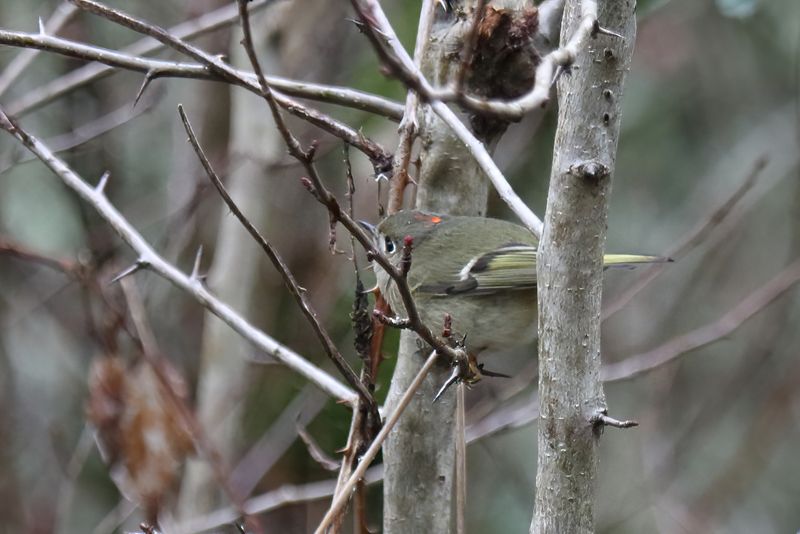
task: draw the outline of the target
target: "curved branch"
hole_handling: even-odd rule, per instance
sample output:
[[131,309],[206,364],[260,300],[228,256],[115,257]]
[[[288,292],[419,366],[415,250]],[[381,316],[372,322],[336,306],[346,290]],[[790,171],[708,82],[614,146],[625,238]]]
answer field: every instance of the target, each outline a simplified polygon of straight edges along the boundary
[[40,141],[15,124],[0,107],[0,128],[7,131],[35,155],[69,187],[91,206],[138,255],[137,263],[150,269],[195,298],[198,302],[263,351],[306,378],[330,395],[353,405],[357,400],[357,394],[332,376],[290,349],[282,345],[250,323],[209,291],[197,276],[188,276],[160,256],[109,201],[101,189],[91,187]]

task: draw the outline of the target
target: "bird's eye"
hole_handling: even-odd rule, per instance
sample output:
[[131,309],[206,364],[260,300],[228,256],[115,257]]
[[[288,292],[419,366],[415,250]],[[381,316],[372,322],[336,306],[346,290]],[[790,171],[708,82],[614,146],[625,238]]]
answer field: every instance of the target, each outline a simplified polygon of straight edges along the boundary
[[384,237],[384,248],[386,252],[386,253],[390,254],[394,253],[395,249],[395,245],[392,239],[388,237]]

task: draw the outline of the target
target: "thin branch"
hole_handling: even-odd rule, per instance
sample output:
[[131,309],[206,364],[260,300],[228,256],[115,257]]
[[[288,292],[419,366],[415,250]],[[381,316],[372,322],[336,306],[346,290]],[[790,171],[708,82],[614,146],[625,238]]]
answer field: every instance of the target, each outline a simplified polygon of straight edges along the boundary
[[671,362],[682,355],[715,342],[729,335],[751,318],[800,281],[800,259],[798,259],[768,282],[748,295],[716,321],[677,337],[647,352],[629,357],[619,362],[605,365],[601,370],[602,380],[609,382],[627,380]]
[[81,267],[79,263],[69,259],[52,257],[38,253],[21,244],[0,236],[0,256],[4,255],[20,259],[21,260],[38,264],[60,272],[72,278],[80,278]]
[[[35,50],[24,50],[13,59],[7,66],[0,76],[0,97],[4,94],[20,76],[24,71],[35,59],[39,52]],[[66,24],[71,20],[77,9],[66,2],[62,2],[58,6],[53,14],[44,25],[41,34],[55,34]]]
[[378,418],[377,406],[371,394],[358,378],[353,370],[337,349],[333,341],[319,320],[311,305],[290,270],[282,258],[270,243],[266,240],[239,208],[229,194],[211,165],[200,146],[192,127],[181,105],[179,105],[178,110],[190,143],[208,176],[211,181],[228,207],[262,249],[281,276],[285,285],[294,298],[302,312],[316,334],[326,353],[351,387],[356,390]]
[[[0,43],[29,48],[45,50],[80,59],[99,62],[115,67],[144,73],[146,78],[137,96],[137,100],[150,81],[164,77],[190,78],[222,81],[236,85],[260,95],[261,89],[253,74],[233,68],[219,59],[189,45],[167,31],[138,20],[126,17],[118,20],[127,22],[135,29],[149,28],[149,33],[168,36],[163,40],[181,51],[188,49],[193,51],[192,57],[199,58],[200,63],[179,62],[141,57],[100,47],[70,41],[55,36],[0,30]],[[387,151],[357,130],[318,111],[277,92],[274,97],[278,104],[294,115],[346,141],[364,153],[373,163],[376,168],[382,170],[387,168],[392,156]],[[351,91],[349,95],[345,89],[294,83],[282,78],[270,79],[280,86],[293,88],[295,93],[301,92],[307,97],[311,94],[352,98],[359,103],[369,107],[374,100],[368,94]],[[120,12],[106,8],[112,13]]]
[[[403,118],[399,127],[399,134],[398,147],[395,154],[392,171],[392,180],[389,193],[387,210],[389,214],[399,211],[402,207],[405,189],[410,180],[408,172],[414,141],[417,135],[418,125],[417,115],[418,111],[419,98],[416,92],[410,89],[407,93]],[[414,52],[414,63],[416,67],[420,68],[424,51],[429,40],[436,6],[436,0],[424,0],[421,10]]]
[[202,305],[253,344],[282,363],[305,377],[331,396],[341,399],[352,405],[358,399],[355,392],[321,369],[290,349],[282,345],[250,323],[205,288],[200,280],[190,278],[160,256],[109,201],[102,192],[90,186],[40,141],[15,124],[0,107],[0,127],[8,132],[34,154],[70,188],[95,209],[98,213],[138,255],[138,261],[193,297]]
[[[202,427],[185,402],[175,393],[171,379],[167,376],[163,361],[163,357],[157,343],[146,316],[144,305],[135,283],[131,278],[122,282],[123,292],[138,339],[141,344],[142,354],[148,365],[152,370],[164,395],[177,411],[190,434],[197,450],[205,459],[211,467],[217,483],[222,489],[237,512],[243,516],[247,516],[242,500],[232,488],[228,469],[224,464],[221,456],[206,435]],[[253,516],[246,519],[259,531],[263,530],[257,519]]]
[[[527,227],[539,238],[543,226],[541,221],[514,191],[493,160],[484,144],[474,136],[468,128],[442,100],[446,96],[432,88],[403,47],[377,0],[351,0],[366,26],[366,32],[379,56],[386,61],[390,62],[404,74],[403,80],[429,102],[432,109],[451,129],[456,136],[464,143],[492,183],[501,198]],[[383,49],[383,43],[388,43],[397,60],[392,61],[392,57]]]
[[604,409],[595,414],[590,420],[590,422],[593,426],[595,432],[601,432],[603,427],[608,426],[623,429],[631,428],[638,426],[638,422],[631,420],[618,420],[608,415],[607,410]]
[[350,498],[350,494],[358,481],[363,477],[370,464],[380,450],[383,443],[390,432],[411,401],[414,395],[421,385],[424,379],[437,360],[438,354],[435,350],[428,357],[423,366],[398,403],[397,408],[387,419],[383,427],[361,459],[360,463],[329,508],[315,532],[317,534],[323,534],[341,508],[343,508]]
[[[290,504],[302,503],[332,497],[336,483],[336,479],[330,479],[298,485],[288,484],[250,499],[245,504],[246,511],[251,514],[268,512]],[[195,533],[219,528],[232,523],[238,519],[236,512],[230,507],[223,507],[204,516],[196,517],[179,525],[180,532]],[[369,484],[382,480],[382,466],[378,465],[367,470],[362,480]]]
[[[116,72],[112,67],[98,64],[90,64],[73,71],[31,91],[9,105],[6,111],[11,115],[19,117],[89,83],[106,77]],[[172,27],[168,31],[182,39],[192,39],[229,25],[238,21],[238,13],[235,3],[228,5]],[[120,52],[128,55],[141,56],[162,50],[164,45],[148,37],[140,40],[122,49]],[[251,5],[251,10],[261,9],[273,4],[276,0],[254,0]]]
[[[335,196],[324,185],[313,162],[314,153],[313,148],[307,151],[303,149],[286,124],[278,108],[274,94],[260,69],[252,44],[249,28],[249,20],[244,0],[239,0],[245,37],[243,43],[259,80],[262,95],[268,104],[277,127],[283,138],[291,155],[303,165],[309,176],[300,180],[315,198],[327,208],[332,219],[342,224],[376,262],[383,268],[396,284],[407,313],[411,328],[426,342],[450,360],[459,358],[460,354],[432,332],[428,326],[423,324],[405,277],[374,244],[371,237],[365,231],[339,204]],[[83,2],[89,0],[73,0]]]
[[[51,149],[55,153],[71,150],[97,138],[139,117],[152,109],[156,98],[147,101],[144,105],[140,105],[132,110],[130,104],[125,104],[114,110],[97,118],[78,126],[71,131],[45,140],[44,141]],[[29,155],[25,157],[12,160],[4,167],[0,168],[0,175],[12,169],[21,164],[36,160],[35,156]]]
[[[664,254],[668,257],[677,260],[684,256],[695,248],[732,213],[734,209],[753,187],[767,163],[767,159],[762,156],[755,161],[752,168],[740,186],[703,220],[698,223],[695,227],[679,239],[677,244]],[[621,310],[642,290],[646,287],[662,273],[668,264],[664,263],[656,263],[646,269],[635,282],[604,309],[602,315],[602,321],[606,320]]]
[[463,95],[458,102],[473,111],[491,114],[510,120],[518,120],[528,112],[546,105],[549,101],[550,87],[558,68],[566,68],[572,65],[581,49],[586,47],[586,42],[589,37],[594,37],[599,33],[607,34],[612,33],[600,27],[597,20],[597,2],[593,0],[581,0],[581,20],[567,44],[553,51],[545,56],[536,68],[534,86],[527,94],[509,101],[485,100],[468,95]]
[[325,453],[306,429],[298,425],[297,428],[297,433],[305,445],[310,455],[315,462],[323,468],[329,471],[338,471],[340,468],[340,463],[335,460]]

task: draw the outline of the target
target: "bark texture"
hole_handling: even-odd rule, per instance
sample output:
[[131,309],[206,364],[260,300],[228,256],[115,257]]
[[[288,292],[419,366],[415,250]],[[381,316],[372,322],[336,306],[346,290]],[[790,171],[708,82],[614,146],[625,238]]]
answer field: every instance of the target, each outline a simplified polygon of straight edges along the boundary
[[[388,534],[416,532],[451,532],[454,528],[453,500],[455,456],[455,441],[454,437],[456,388],[452,388],[434,405],[431,400],[450,374],[450,368],[441,361],[431,371],[420,389],[384,445],[384,532]],[[417,209],[462,215],[485,215],[490,183],[466,148],[431,110],[422,105],[419,115],[420,163],[416,204]],[[460,57],[453,50],[461,50],[464,36],[471,26],[471,17],[457,18],[451,15],[443,17],[441,10],[437,10],[438,16],[434,23],[431,38],[425,45],[421,69],[433,85],[446,86],[455,76],[460,66]],[[388,411],[392,410],[421,368],[430,350],[419,345],[416,335],[405,330],[401,336],[398,359],[386,403]],[[501,127],[484,128],[478,135],[489,147],[494,146],[505,129]],[[526,2],[506,2],[504,7],[513,13]],[[462,4],[465,13],[472,13],[476,1],[469,1]],[[471,92],[481,92],[468,78],[467,83]],[[518,83],[516,75],[512,75],[507,85]],[[520,50],[520,55],[531,55],[531,49]],[[428,325],[435,331],[443,325]],[[492,35],[498,40],[506,36]]]
[[[455,420],[455,387],[434,405],[432,399],[449,374],[449,368],[440,362],[431,371],[420,389],[384,445],[384,533],[391,534],[414,532],[451,532],[453,523],[453,491],[455,456],[454,424]],[[421,149],[416,206],[423,210],[464,215],[485,215],[488,196],[488,182],[465,147],[431,111],[423,107],[418,115]],[[402,331],[398,359],[386,403],[388,410],[392,410],[421,368],[429,350],[420,346],[417,336],[409,331]],[[456,38],[456,30],[452,22],[436,23],[431,41],[426,46],[423,72],[434,84],[448,80],[458,62],[446,57],[442,44]]]
[[[630,62],[635,37],[634,0],[600,1],[598,18],[600,26],[622,34],[624,38],[602,35],[590,39],[569,74],[561,77],[558,84],[559,114],[544,229],[538,259],[539,350],[540,360],[539,396],[541,412],[538,431],[538,460],[535,507],[531,533],[588,533],[594,531],[594,489],[598,461],[597,448],[601,427],[594,423],[595,415],[606,408],[600,376],[600,320],[602,285],[602,257],[605,245],[608,203],[619,132],[622,87]],[[562,44],[571,36],[581,17],[581,1],[569,0],[566,6],[561,34]]]

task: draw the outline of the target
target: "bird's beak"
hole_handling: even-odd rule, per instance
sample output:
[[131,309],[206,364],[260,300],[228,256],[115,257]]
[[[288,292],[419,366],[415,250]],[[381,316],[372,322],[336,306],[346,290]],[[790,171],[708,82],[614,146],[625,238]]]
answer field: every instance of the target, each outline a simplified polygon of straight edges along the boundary
[[378,247],[379,238],[379,234],[378,230],[376,226],[370,223],[363,220],[357,220],[357,222],[369,235],[374,246]]

